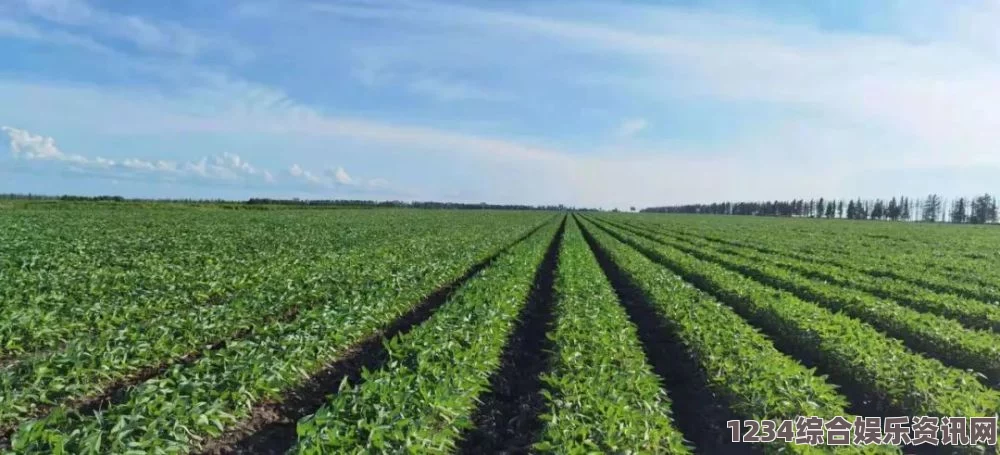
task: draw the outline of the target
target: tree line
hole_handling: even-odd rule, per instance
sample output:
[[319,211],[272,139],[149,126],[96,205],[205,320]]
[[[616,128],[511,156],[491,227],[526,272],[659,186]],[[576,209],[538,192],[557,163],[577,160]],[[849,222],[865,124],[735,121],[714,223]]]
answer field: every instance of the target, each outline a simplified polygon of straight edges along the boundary
[[947,200],[938,194],[931,194],[924,198],[894,197],[888,200],[878,199],[835,200],[831,199],[796,199],[784,201],[738,202],[724,202],[705,204],[692,204],[645,208],[640,212],[768,216],[832,218],[859,220],[913,221],[982,224],[998,222],[998,207],[996,197],[987,193],[976,197]]
[[265,208],[269,206],[328,208],[383,208],[387,207],[404,208],[448,209],[471,210],[536,210],[559,211],[598,211],[591,208],[566,206],[561,204],[557,205],[494,204],[484,203],[462,203],[427,201],[414,201],[410,202],[394,200],[386,201],[334,199],[328,200],[251,198],[246,200],[204,199],[157,199],[127,198],[112,195],[90,196],[63,195],[59,196],[28,194],[5,193],[0,195],[0,200],[57,201],[92,202],[112,202],[198,204],[208,204],[224,206],[228,208],[244,207],[249,208]]

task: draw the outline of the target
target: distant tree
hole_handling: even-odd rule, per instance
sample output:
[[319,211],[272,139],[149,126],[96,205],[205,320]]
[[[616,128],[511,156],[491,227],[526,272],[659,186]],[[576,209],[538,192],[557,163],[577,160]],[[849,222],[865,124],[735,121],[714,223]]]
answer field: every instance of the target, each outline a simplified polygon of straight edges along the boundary
[[968,204],[965,198],[961,197],[953,204],[950,216],[952,223],[964,223],[968,221],[968,217],[967,212]]
[[895,197],[893,197],[890,201],[886,209],[886,213],[885,214],[887,218],[893,221],[899,220],[900,210],[899,206]]
[[871,215],[871,219],[876,220],[881,220],[886,215],[884,206],[883,201],[879,199],[874,204],[872,208]]
[[824,198],[821,197],[816,204],[816,208],[814,216],[818,218],[823,216],[823,212],[824,212],[826,208]]
[[864,201],[859,198],[856,205],[856,211],[857,219],[868,219],[869,213],[869,205],[868,201]]
[[902,220],[906,221],[910,220],[911,216],[910,202],[909,198],[901,197],[899,217]]
[[930,194],[926,199],[923,206],[923,221],[932,222],[936,222],[942,207],[942,201],[940,196],[935,194]]
[[997,208],[993,197],[987,193],[973,199],[970,203],[970,214],[967,222],[975,224],[995,223],[997,219]]
[[835,202],[831,200],[827,203],[826,212],[825,214],[826,218],[834,218],[836,214],[836,202]]
[[630,209],[631,212],[635,212],[636,210],[637,209],[633,206],[631,206]]

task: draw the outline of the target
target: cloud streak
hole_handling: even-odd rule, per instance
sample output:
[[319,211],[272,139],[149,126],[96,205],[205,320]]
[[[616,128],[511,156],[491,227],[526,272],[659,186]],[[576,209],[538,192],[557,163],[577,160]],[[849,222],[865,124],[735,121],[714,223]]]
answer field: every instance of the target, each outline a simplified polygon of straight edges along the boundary
[[[254,133],[322,138],[336,137],[383,145],[406,146],[400,150],[468,155],[487,160],[544,160],[561,159],[562,152],[543,147],[492,137],[461,133],[442,129],[397,124],[354,117],[331,116],[291,99],[282,91],[244,82],[222,79],[193,92],[181,93],[169,98],[145,91],[107,90],[95,87],[23,83],[5,86],[0,81],[0,93],[18,93],[17,98],[27,101],[36,94],[65,112],[78,112],[80,117],[73,122],[103,134],[188,134],[199,133],[244,134]],[[103,106],[110,116],[94,116],[90,106]],[[200,106],[203,113],[191,114],[190,105]]]
[[[253,53],[244,47],[226,39],[207,36],[185,26],[167,21],[153,21],[140,17],[109,12],[92,6],[84,0],[14,0],[18,6],[17,11],[34,20],[40,20],[52,25],[86,30],[94,36],[106,40],[123,40],[132,44],[139,50],[188,57],[197,57],[207,53],[218,53],[238,61],[247,61],[253,58]],[[77,43],[94,49],[106,48],[91,38],[80,38]],[[35,38],[34,33],[20,33],[24,37]],[[58,34],[68,37],[63,31],[57,31]],[[0,26],[0,32],[5,28]]]
[[383,57],[374,54],[356,50],[351,72],[352,77],[368,89],[380,89],[402,87],[407,93],[428,98],[438,102],[451,103],[467,101],[512,101],[512,96],[482,87],[470,81],[426,71],[416,71],[396,68],[394,64]]
[[624,138],[630,138],[640,133],[648,127],[648,123],[646,119],[641,118],[625,119],[618,127],[616,131],[616,136]]

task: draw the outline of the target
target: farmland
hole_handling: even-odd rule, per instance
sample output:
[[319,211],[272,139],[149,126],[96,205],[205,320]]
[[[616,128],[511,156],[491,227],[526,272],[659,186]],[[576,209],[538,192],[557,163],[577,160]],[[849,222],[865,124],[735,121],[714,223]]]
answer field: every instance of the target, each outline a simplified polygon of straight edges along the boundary
[[[493,453],[501,451],[551,453],[819,453],[827,449],[782,440],[753,444],[731,442],[727,421],[868,416],[996,416],[1000,405],[1000,233],[995,227],[722,216],[521,211],[385,209],[301,209],[231,210],[211,207],[61,203],[0,209],[0,450],[18,453],[352,453],[356,452]],[[891,444],[842,449],[867,453],[901,453]]]

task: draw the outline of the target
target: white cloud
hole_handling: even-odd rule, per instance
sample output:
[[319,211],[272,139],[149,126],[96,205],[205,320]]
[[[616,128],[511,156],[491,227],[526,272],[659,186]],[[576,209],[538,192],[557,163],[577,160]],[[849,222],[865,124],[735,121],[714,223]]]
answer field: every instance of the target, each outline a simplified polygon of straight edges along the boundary
[[642,118],[625,119],[618,127],[615,134],[620,137],[627,138],[634,136],[647,128],[648,124],[647,120]]
[[353,183],[351,178],[342,167],[338,167],[333,174],[333,177],[335,181],[341,184],[348,185]]
[[316,185],[325,186],[329,186],[329,179],[325,178],[324,176],[315,174],[311,171],[303,169],[299,164],[293,164],[288,171],[289,175],[304,182]]
[[314,186],[331,189],[340,189],[349,188],[354,190],[373,189],[384,189],[390,186],[389,181],[383,178],[376,178],[365,180],[357,179],[349,175],[343,167],[329,168],[317,173],[303,168],[299,164],[294,164],[288,169],[288,174],[292,177],[300,181]]
[[207,158],[203,158],[196,162],[191,162],[185,163],[184,168],[187,171],[199,176],[204,177],[208,177]]
[[235,179],[242,177],[252,177],[259,176],[263,177],[265,181],[273,181],[273,177],[269,172],[265,171],[259,170],[236,154],[228,152],[224,152],[221,156],[214,157],[214,164],[208,168],[217,176],[223,178]]
[[54,138],[33,134],[25,130],[6,126],[0,126],[0,131],[7,133],[9,140],[9,146],[11,153],[15,159],[23,159],[31,161],[47,161],[64,162],[78,165],[105,168],[115,165],[114,161],[99,157],[92,159],[80,155],[63,153],[56,145]]
[[[225,152],[212,158],[213,164],[209,164],[209,157],[204,157],[197,161],[180,164],[175,161],[159,159],[151,160],[136,158],[127,158],[119,162],[101,157],[89,158],[81,155],[64,153],[56,146],[54,138],[33,134],[28,131],[8,126],[0,126],[0,130],[8,134],[11,153],[15,159],[23,159],[31,161],[43,161],[64,162],[85,167],[110,170],[114,169],[158,174],[168,176],[185,176],[219,180],[238,180],[259,178],[268,183],[276,181],[269,171],[257,169],[236,154]],[[77,166],[73,167],[78,170],[84,170]]]
[[174,172],[178,171],[178,166],[176,162],[160,160],[156,161],[156,169],[161,171]]
[[125,160],[121,163],[124,167],[135,170],[140,170],[151,171],[156,170],[156,166],[151,162],[143,160],[130,158]]
[[3,125],[0,129],[8,134],[11,151],[15,157],[23,157],[29,160],[69,160],[68,156],[66,155],[56,147],[54,138],[34,135],[27,131]]
[[256,173],[256,170],[250,164],[243,160],[238,155],[227,152],[224,152],[223,157],[223,164],[230,168],[252,174]]

